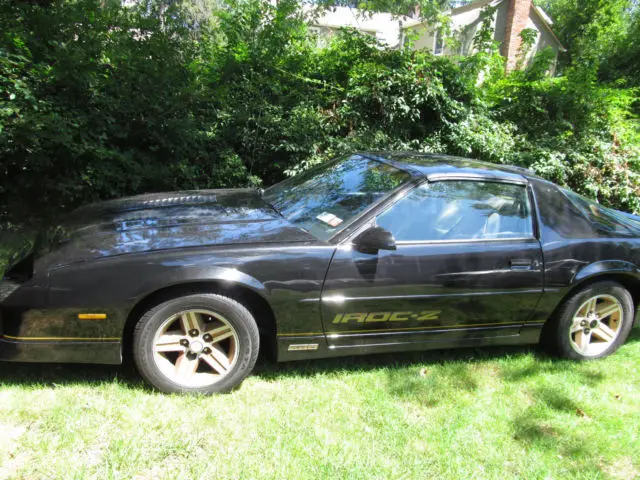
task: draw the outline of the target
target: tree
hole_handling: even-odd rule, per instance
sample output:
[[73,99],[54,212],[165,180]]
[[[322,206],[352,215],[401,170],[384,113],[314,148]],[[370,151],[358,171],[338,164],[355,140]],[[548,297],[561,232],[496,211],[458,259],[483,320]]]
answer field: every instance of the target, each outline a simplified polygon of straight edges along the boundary
[[[638,15],[637,0],[542,0],[538,3],[549,12],[554,20],[554,29],[567,49],[561,58],[561,65],[565,68],[570,66],[579,67],[596,75],[603,71],[603,76],[613,79],[618,77],[624,72],[614,73],[611,68],[616,64],[611,60],[614,55],[626,56],[629,50],[626,46],[632,43],[637,32],[634,27]],[[627,57],[633,65],[640,65],[640,57],[633,58]]]
[[388,12],[397,15],[412,15],[417,16],[426,20],[432,20],[437,18],[450,7],[450,0],[364,0],[360,1],[340,0],[316,0],[317,4],[324,7],[347,6],[356,7],[363,10],[373,12]]

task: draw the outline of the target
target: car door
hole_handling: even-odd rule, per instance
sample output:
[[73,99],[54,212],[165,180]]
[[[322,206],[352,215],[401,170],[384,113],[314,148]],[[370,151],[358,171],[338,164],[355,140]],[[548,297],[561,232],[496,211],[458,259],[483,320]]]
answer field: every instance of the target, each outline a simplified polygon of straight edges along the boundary
[[522,325],[529,321],[543,290],[543,269],[541,247],[535,233],[531,195],[527,184],[469,180],[447,180],[419,185],[395,203],[365,222],[385,228],[395,236],[396,250],[365,253],[357,251],[348,241],[338,247],[329,267],[321,298],[323,322],[330,346],[371,345],[393,342],[420,342],[517,335]]

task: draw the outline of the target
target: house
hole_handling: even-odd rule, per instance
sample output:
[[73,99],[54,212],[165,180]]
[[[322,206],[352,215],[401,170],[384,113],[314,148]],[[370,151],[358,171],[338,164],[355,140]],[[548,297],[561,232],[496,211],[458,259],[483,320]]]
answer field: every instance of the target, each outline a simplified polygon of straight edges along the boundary
[[[501,44],[501,52],[507,59],[507,70],[513,70],[519,63],[521,55],[525,63],[529,62],[536,53],[550,47],[557,57],[558,53],[565,49],[551,28],[553,23],[549,16],[531,0],[487,0],[461,1],[452,1],[448,16],[450,20],[448,29],[442,29],[442,25],[434,24],[409,16],[394,16],[388,13],[371,13],[348,7],[334,7],[311,21],[310,28],[318,37],[320,45],[324,45],[342,28],[352,28],[376,37],[384,45],[390,48],[397,48],[410,38],[414,40],[413,49],[428,49],[437,55],[470,54],[474,52],[473,38],[482,24],[481,13],[488,7],[494,8],[495,12],[491,20],[494,40]],[[521,51],[522,40],[521,33],[526,30],[533,43],[526,51]],[[443,34],[445,30],[450,33]]]
[[351,28],[372,36],[378,39],[382,45],[392,48],[397,48],[401,39],[401,27],[404,21],[413,20],[408,17],[396,17],[389,13],[367,12],[350,7],[333,7],[328,9],[321,15],[310,20],[310,31],[317,36],[319,46],[323,47],[329,44],[331,38],[338,34],[341,28]]

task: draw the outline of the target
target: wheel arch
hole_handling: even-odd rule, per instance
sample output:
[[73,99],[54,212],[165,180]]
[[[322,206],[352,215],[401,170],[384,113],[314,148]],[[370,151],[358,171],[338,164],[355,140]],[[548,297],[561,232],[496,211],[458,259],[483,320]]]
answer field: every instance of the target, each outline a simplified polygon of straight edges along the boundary
[[[592,284],[604,281],[613,281],[622,285],[632,296],[634,308],[634,314],[638,313],[640,302],[640,269],[630,262],[620,261],[604,261],[592,264],[580,270],[575,276],[573,281],[554,310],[550,318],[553,318],[557,311],[575,292]],[[638,315],[635,316],[634,324],[638,324]]]
[[124,361],[131,360],[134,327],[143,314],[154,306],[168,300],[192,294],[212,293],[232,298],[246,307],[255,319],[262,338],[261,345],[269,345],[272,352],[275,352],[276,330],[276,321],[274,312],[270,304],[265,297],[246,285],[215,279],[186,282],[160,288],[147,294],[136,303],[127,316],[122,337],[122,353]]
[[640,276],[627,268],[606,270],[600,268],[593,269],[591,274],[581,276],[575,275],[579,280],[569,285],[551,314],[543,325],[540,337],[540,343],[557,352],[557,337],[554,333],[560,313],[562,308],[571,297],[579,291],[592,285],[603,282],[614,282],[620,285],[630,293],[634,310],[634,318],[632,327],[638,324],[640,301]]

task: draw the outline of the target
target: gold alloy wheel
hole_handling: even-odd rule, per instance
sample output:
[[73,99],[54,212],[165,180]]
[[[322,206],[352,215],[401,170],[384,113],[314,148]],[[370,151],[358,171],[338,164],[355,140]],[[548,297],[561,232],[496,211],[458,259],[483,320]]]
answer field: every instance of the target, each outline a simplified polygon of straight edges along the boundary
[[617,338],[621,330],[623,315],[623,309],[621,303],[614,297],[610,295],[597,295],[584,302],[577,311],[573,318],[569,333],[571,346],[575,351],[584,356],[597,356],[604,352]]
[[238,338],[237,333],[230,323],[220,314],[207,310],[188,310],[174,315],[166,320],[157,331],[153,343],[153,354],[156,365],[167,378],[183,387],[205,387],[215,384],[225,377],[235,366],[238,356]]

